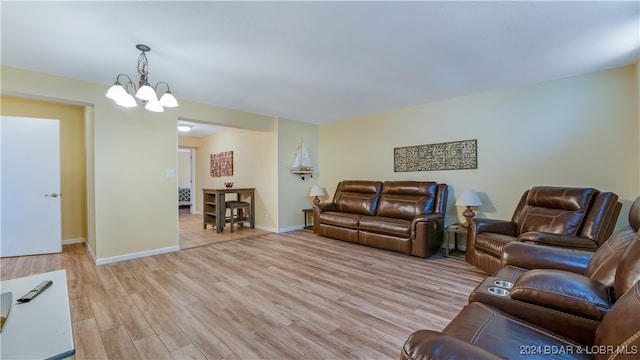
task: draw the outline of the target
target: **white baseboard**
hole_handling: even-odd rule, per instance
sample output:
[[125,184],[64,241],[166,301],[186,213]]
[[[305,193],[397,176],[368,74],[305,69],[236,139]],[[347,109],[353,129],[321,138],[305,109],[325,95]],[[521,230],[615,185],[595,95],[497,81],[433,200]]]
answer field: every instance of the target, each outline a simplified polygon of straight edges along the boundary
[[277,229],[277,233],[283,233],[293,231],[300,230],[304,228],[304,225],[298,225],[294,226],[280,229]]
[[278,229],[264,226],[255,224],[255,228],[258,229],[270,232],[278,232]]
[[163,248],[144,251],[140,252],[132,253],[105,258],[96,259],[96,265],[101,265],[123,261],[128,260],[149,256],[179,251],[180,250],[179,246],[172,246]]
[[74,238],[72,239],[66,239],[62,240],[62,246],[67,245],[80,243],[84,243],[87,241],[86,238]]
[[93,259],[94,263],[97,263],[97,260],[94,252],[93,251],[93,250],[89,244],[88,242],[86,245],[86,247],[87,251],[92,259]]

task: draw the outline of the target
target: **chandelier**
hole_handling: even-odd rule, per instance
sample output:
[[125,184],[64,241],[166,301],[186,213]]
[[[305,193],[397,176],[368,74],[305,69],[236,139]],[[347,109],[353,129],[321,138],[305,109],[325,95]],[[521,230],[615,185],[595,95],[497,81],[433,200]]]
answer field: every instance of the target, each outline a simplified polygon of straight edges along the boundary
[[[138,62],[137,69],[140,77],[137,86],[126,73],[117,75],[114,85],[110,87],[106,94],[106,97],[114,100],[116,104],[125,107],[137,107],[136,97],[144,105],[147,110],[155,112],[163,112],[165,107],[178,107],[177,99],[172,95],[169,86],[166,82],[159,82],[153,87],[149,84],[147,76],[148,74],[148,61],[145,53],[151,50],[149,46],[141,44],[135,46],[141,53],[138,58]],[[158,100],[157,91],[161,85],[165,85],[167,89]],[[121,77],[127,78],[123,86],[120,81]]]

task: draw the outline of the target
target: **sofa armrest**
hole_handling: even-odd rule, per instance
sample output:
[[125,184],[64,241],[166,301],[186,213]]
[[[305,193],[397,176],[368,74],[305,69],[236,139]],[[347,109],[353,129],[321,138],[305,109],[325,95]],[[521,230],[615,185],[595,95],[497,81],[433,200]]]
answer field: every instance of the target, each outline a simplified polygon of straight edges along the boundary
[[595,251],[597,250],[597,243],[592,239],[585,237],[562,234],[539,232],[527,232],[518,236],[518,241],[551,246],[571,248]]
[[544,269],[535,269],[526,272],[515,282],[510,295],[511,299],[517,300],[547,308],[558,310],[562,312],[597,321],[601,321],[613,304],[613,299],[611,288],[586,276],[560,270]]
[[334,203],[319,203],[317,204],[313,204],[314,215],[316,213],[320,214],[325,211],[336,211],[338,206]]
[[511,236],[515,237],[517,234],[517,228],[516,223],[509,221],[492,219],[476,218],[469,219],[470,225],[474,227],[476,235],[484,232],[497,233]]
[[579,274],[584,274],[590,260],[595,253],[588,251],[546,246],[542,246],[529,243],[516,242],[512,242],[505,245],[503,249],[502,260],[502,266],[509,265],[527,269],[554,269],[563,270]]
[[411,224],[412,238],[415,238],[415,233],[416,225],[419,223],[427,223],[431,222],[436,223],[439,221],[443,221],[444,219],[444,215],[440,213],[427,213],[425,214],[420,214],[414,217]]
[[422,330],[412,333],[402,348],[401,360],[426,359],[477,359],[482,360],[487,359],[504,359],[504,358],[465,341],[459,339],[442,333],[430,330]]
[[425,258],[433,254],[442,245],[444,238],[444,215],[440,213],[428,213],[426,214],[420,214],[414,217],[410,226],[411,255]]

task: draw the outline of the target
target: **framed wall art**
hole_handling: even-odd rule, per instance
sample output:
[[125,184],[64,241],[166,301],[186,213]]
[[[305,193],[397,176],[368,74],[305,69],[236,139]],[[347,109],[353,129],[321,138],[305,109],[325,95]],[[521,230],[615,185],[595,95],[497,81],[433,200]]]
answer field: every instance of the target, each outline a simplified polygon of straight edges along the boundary
[[233,176],[233,151],[228,151],[215,154],[210,154],[210,177]]
[[394,172],[432,171],[439,170],[448,170],[477,169],[477,139],[467,140],[403,147],[394,148]]

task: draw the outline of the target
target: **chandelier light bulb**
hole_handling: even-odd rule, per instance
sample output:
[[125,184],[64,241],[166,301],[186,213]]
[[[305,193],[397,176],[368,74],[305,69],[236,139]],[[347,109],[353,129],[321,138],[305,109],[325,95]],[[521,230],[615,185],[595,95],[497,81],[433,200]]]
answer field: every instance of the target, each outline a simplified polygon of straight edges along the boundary
[[135,96],[139,99],[149,101],[154,101],[152,100],[158,101],[157,95],[156,94],[153,88],[148,84],[145,84],[139,88]]
[[[108,89],[106,96],[108,98],[114,100],[117,105],[125,107],[137,107],[136,97],[141,103],[145,105],[145,109],[155,112],[163,112],[165,107],[178,107],[178,102],[169,89],[169,85],[165,82],[158,82],[155,86],[151,86],[148,81],[148,61],[146,55],[151,49],[147,45],[139,44],[135,47],[141,51],[138,60],[138,73],[140,76],[138,83],[139,89],[129,76],[122,74],[117,75],[115,83]],[[156,90],[160,84],[166,84],[167,90],[159,100]],[[119,81],[123,76],[127,81],[123,82],[125,86]]]
[[145,109],[146,109],[153,112],[163,112],[164,110],[163,106],[160,103],[157,99],[156,100],[152,100],[148,101],[145,107]]
[[178,105],[177,101],[170,91],[167,91],[160,99],[160,103],[165,107],[177,107]]
[[137,103],[134,97],[127,93],[125,95],[120,98],[116,100],[116,104],[128,108],[137,107]]
[[126,91],[119,82],[116,81],[114,85],[111,86],[108,90],[106,94],[106,97],[116,101],[122,98],[127,95]]

